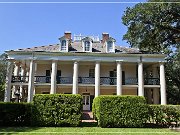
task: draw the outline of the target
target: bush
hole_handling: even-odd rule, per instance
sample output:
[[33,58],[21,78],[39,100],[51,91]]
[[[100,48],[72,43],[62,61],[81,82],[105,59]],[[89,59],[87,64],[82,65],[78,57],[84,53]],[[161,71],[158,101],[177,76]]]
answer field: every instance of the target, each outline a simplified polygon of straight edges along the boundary
[[148,118],[148,107],[146,103],[146,101],[144,97],[136,96],[98,96],[100,97],[96,97],[93,102],[93,112],[95,116],[95,117],[98,121],[98,125],[101,127],[143,127],[144,123],[146,123],[146,122]]
[[29,126],[31,123],[31,114],[32,104],[28,103],[10,103],[0,102],[0,126]]
[[34,107],[35,107],[33,111],[33,116],[32,118],[34,122],[33,125],[42,126],[78,126],[80,123],[82,112],[82,98],[80,95],[60,94],[38,94],[34,96],[33,101]]
[[178,105],[150,105],[149,108],[150,122],[151,122],[155,123],[154,122],[158,125],[167,126],[171,126],[169,125],[176,123],[174,124],[178,125],[180,121],[180,106]]

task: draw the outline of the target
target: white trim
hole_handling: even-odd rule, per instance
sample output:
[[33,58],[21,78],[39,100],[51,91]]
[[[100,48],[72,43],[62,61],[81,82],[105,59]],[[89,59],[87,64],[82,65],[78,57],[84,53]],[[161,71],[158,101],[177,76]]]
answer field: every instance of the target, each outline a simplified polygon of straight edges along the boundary
[[[90,40],[82,40],[82,44],[83,52],[92,52],[92,41]],[[85,43],[86,41],[90,42],[90,47],[89,51],[85,51]]]
[[[111,40],[107,40],[105,43],[106,47],[106,52],[109,53],[115,53],[115,42]],[[109,51],[108,44],[109,41],[113,42],[112,43],[112,51]]]

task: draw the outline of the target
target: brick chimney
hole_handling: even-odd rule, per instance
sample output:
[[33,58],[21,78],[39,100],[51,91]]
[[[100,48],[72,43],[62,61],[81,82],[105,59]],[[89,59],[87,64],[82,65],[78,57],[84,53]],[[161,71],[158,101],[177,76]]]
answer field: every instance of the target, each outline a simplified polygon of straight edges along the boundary
[[107,39],[108,41],[109,35],[109,34],[104,32],[103,34],[102,32],[102,43],[104,43]]
[[70,41],[71,39],[71,32],[69,31],[65,31],[64,34],[65,38],[69,39]]

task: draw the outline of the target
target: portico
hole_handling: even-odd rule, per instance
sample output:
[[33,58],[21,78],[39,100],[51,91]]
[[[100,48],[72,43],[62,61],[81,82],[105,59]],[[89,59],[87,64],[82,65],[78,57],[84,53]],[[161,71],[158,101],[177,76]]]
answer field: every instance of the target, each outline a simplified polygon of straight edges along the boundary
[[[159,104],[166,104],[166,90],[164,61],[165,55],[163,54],[144,54],[132,49],[126,51],[126,53],[122,53],[125,49],[114,45],[115,40],[111,38],[103,40],[103,42],[98,41],[93,44],[90,38],[86,38],[81,42],[77,41],[71,42],[71,46],[65,46],[70,40],[65,42],[63,50],[59,51],[59,44],[55,45],[46,46],[14,51],[7,51],[9,62],[7,70],[8,72],[6,80],[5,102],[13,101],[17,101],[16,93],[20,94],[20,101],[32,102],[34,94],[54,94],[58,93],[71,94],[83,94],[85,107],[89,108],[89,104],[91,104],[93,98],[102,95],[130,95],[145,96],[148,103]],[[82,52],[79,48],[83,47],[86,42],[92,47],[88,52]],[[112,42],[107,43],[113,43],[113,48],[109,49],[106,43],[106,41],[112,40]],[[104,49],[111,51],[106,53],[101,50],[105,45]],[[85,51],[89,48],[85,48],[81,50]],[[36,51],[41,50],[45,47],[44,51]],[[61,38],[61,40],[65,40],[67,38]],[[71,49],[74,48],[72,52],[68,49]],[[99,52],[92,52],[99,50]],[[116,48],[116,51],[112,50]],[[132,51],[134,52],[127,52]]]

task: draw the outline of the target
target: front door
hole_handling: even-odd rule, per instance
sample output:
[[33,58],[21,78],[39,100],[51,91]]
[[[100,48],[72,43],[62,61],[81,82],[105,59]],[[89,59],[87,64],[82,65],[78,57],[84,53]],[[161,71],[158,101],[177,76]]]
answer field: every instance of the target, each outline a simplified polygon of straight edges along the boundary
[[83,110],[90,110],[90,95],[83,95]]

